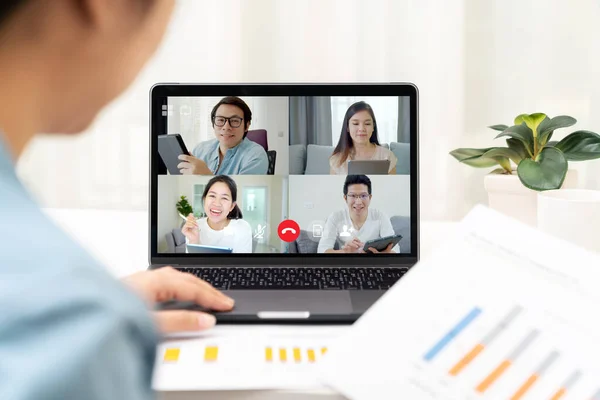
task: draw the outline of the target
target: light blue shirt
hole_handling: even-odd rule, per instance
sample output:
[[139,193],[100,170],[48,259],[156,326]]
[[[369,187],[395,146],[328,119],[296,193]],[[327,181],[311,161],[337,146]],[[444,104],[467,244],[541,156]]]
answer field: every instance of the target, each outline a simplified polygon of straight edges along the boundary
[[219,169],[219,141],[215,139],[199,143],[192,152],[193,156],[204,161],[214,175],[262,175],[267,174],[268,166],[268,158],[266,152],[262,146],[246,138],[245,137],[239,145],[227,151]]
[[0,131],[0,399],[23,400],[101,400],[125,399],[130,400],[152,399],[151,382],[155,354],[157,335],[144,303],[130,292],[46,217],[17,179],[11,158],[3,143],[3,136]]

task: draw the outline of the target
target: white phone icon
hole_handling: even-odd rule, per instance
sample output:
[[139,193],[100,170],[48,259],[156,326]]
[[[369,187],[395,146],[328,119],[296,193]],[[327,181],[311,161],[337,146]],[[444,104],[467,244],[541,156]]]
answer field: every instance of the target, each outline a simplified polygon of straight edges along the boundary
[[295,229],[290,227],[282,229],[281,233],[282,235],[288,232],[292,232],[290,233],[295,234],[297,233]]

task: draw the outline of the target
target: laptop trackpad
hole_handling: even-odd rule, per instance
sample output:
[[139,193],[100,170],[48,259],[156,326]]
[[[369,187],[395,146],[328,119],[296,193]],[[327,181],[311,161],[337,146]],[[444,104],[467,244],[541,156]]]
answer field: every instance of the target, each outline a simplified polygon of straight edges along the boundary
[[235,308],[230,314],[251,314],[279,312],[299,313],[308,312],[313,315],[316,314],[351,314],[353,310],[349,292],[345,291],[301,290],[234,290],[223,292],[231,297],[236,301]]

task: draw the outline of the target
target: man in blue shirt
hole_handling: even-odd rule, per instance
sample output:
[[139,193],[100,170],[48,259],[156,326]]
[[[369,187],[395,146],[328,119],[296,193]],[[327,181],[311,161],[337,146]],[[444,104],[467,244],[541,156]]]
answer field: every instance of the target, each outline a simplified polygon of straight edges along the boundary
[[192,152],[193,156],[182,155],[178,158],[183,161],[178,165],[182,174],[219,175],[263,175],[267,173],[268,167],[268,158],[266,152],[262,146],[246,138],[252,117],[251,108],[241,99],[234,96],[222,98],[213,108],[211,114],[211,121],[216,138],[197,145]]
[[174,3],[170,0],[151,1],[39,0],[1,0],[0,6],[0,185],[0,400],[111,400],[115,399],[146,400],[153,398],[151,382],[158,332],[205,329],[214,325],[214,317],[201,313],[178,311],[148,312],[155,303],[173,298],[191,300],[206,307],[221,310],[231,309],[233,302],[205,282],[170,268],[140,272],[125,279],[124,284],[112,278],[108,272],[49,220],[19,181],[13,166],[36,132],[75,134],[88,127],[101,108],[126,88],[155,49],[166,28]]

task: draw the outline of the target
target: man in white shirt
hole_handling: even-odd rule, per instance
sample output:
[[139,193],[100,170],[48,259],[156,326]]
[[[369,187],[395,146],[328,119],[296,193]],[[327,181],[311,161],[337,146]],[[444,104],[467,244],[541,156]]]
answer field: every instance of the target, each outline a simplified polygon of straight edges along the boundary
[[[347,208],[333,213],[327,219],[318,248],[318,253],[365,253],[363,248],[366,241],[394,235],[395,234],[390,219],[381,211],[369,208],[372,197],[372,187],[370,179],[365,175],[348,175],[345,180],[343,192]],[[394,246],[390,244],[382,253],[399,253],[399,245]],[[338,237],[343,243],[340,250],[334,250],[334,246]],[[380,253],[375,248],[368,249],[374,253]]]

